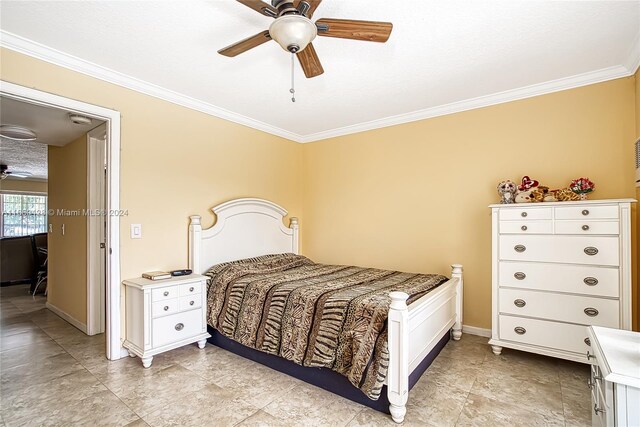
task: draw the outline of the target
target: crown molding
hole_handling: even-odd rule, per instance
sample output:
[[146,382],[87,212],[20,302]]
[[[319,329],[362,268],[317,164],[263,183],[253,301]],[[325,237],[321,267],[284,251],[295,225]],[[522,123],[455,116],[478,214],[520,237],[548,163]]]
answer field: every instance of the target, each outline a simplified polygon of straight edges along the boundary
[[320,132],[304,136],[301,142],[306,143],[387,127],[403,124],[480,108],[528,98],[593,84],[628,76],[632,74],[625,66],[620,65],[595,71],[516,89],[447,104],[358,124]]
[[57,50],[6,31],[0,29],[0,46],[34,58],[120,86],[194,110],[271,134],[300,143],[301,136],[285,130],[222,108],[141,80],[82,59]]
[[518,100],[575,88],[633,75],[640,64],[640,32],[636,38],[624,64],[524,87],[398,115],[306,135],[300,135],[187,96],[138,79],[84,60],[14,34],[0,30],[0,46],[71,70],[194,110],[249,127],[299,143],[306,143],[413,122]]

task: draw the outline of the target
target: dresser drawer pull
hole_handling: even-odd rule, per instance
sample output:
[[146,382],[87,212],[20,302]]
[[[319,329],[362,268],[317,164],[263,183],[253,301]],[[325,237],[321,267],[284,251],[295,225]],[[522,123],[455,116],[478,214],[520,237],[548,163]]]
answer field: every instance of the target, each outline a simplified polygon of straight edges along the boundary
[[589,215],[590,211],[589,213],[589,210],[585,209],[581,211],[582,215],[586,216]]
[[164,306],[164,311],[168,311],[169,310],[169,306]]
[[514,330],[517,334],[522,335],[524,335],[526,333],[526,329],[522,327],[515,327]]
[[195,291],[194,290],[194,287],[190,287],[189,290],[191,292]]
[[597,254],[598,253],[598,249],[594,247],[587,247],[584,249],[584,253],[590,256],[593,256]]
[[514,277],[518,280],[524,280],[526,278],[526,274],[522,272],[516,272],[515,274],[514,272]]
[[603,409],[599,408],[597,404],[594,404],[594,411],[596,415],[600,415],[598,414],[603,413],[607,412]]
[[598,284],[599,282],[597,278],[591,277],[587,277],[583,280],[586,285],[590,286],[594,286]]
[[514,305],[515,305],[520,308],[525,306],[526,304],[527,303],[523,300],[521,299],[518,299],[514,300]]
[[519,253],[521,253],[525,251],[526,249],[527,248],[523,245],[516,245],[514,248],[515,251]]
[[584,339],[585,344],[589,346],[591,346],[591,343],[589,338],[588,337]]
[[599,313],[599,311],[597,309],[590,307],[584,309],[584,312],[587,316],[592,317],[596,317]]
[[527,231],[528,227],[526,225],[522,225],[524,226],[521,226],[521,230],[523,231]]
[[587,350],[586,355],[588,360],[595,359],[596,359],[596,357],[588,351]]
[[588,231],[590,229],[589,225],[584,225],[581,227],[583,231]]
[[169,294],[169,292],[168,291],[164,291],[163,295],[166,296],[170,295]]
[[183,323],[179,323],[175,325],[175,330],[180,331],[184,328],[184,324]]
[[528,213],[526,212],[521,212],[521,216],[523,217],[527,217],[528,215]]
[[194,301],[190,301],[189,305],[190,304],[192,306],[193,306],[195,302]]

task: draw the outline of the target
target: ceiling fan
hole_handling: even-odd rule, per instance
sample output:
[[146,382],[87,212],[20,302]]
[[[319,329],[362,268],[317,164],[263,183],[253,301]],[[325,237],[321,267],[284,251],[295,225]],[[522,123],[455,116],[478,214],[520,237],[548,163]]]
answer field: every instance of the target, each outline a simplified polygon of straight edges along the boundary
[[271,0],[271,4],[258,0],[236,0],[261,14],[276,19],[267,30],[224,48],[218,51],[221,55],[233,57],[238,55],[273,39],[285,50],[296,55],[307,78],[315,77],[321,75],[324,71],[312,43],[316,36],[332,37],[383,43],[387,41],[392,30],[392,23],[323,18],[318,20],[314,23],[310,20],[322,0]]
[[9,176],[11,176],[21,178],[26,178],[32,175],[28,172],[16,172],[10,171],[8,170],[8,166],[4,164],[0,164],[0,180],[3,180]]

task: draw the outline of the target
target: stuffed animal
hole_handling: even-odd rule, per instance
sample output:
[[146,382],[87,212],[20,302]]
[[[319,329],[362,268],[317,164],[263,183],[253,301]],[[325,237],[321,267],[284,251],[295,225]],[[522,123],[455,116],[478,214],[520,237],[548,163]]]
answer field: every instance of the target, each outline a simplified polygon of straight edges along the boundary
[[507,180],[499,183],[497,187],[500,198],[500,203],[505,204],[511,204],[515,202],[515,197],[517,190],[516,184],[509,180]]
[[531,190],[530,197],[532,202],[543,202],[547,196],[549,192],[549,188],[545,186],[539,186]]
[[539,186],[539,181],[531,179],[529,176],[524,176],[521,181],[521,183],[518,187],[518,190],[522,192],[527,191]]
[[534,190],[527,190],[525,191],[519,191],[516,196],[515,199],[515,203],[529,203],[533,201],[532,194]]
[[564,189],[557,190],[553,193],[558,202],[559,201],[576,201],[581,199],[580,195],[575,193],[569,188],[562,188]]

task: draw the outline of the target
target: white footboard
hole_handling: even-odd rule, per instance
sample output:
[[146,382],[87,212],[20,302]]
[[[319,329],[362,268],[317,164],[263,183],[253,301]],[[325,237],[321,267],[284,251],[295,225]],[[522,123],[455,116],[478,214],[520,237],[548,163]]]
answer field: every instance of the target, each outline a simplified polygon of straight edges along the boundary
[[391,415],[395,422],[400,423],[404,420],[409,389],[409,376],[448,331],[453,327],[452,336],[454,340],[460,340],[462,333],[462,312],[463,290],[462,266],[455,263],[452,267],[451,279],[423,297],[407,306],[406,302],[408,295],[402,292],[391,292],[390,296],[392,300],[388,317],[388,334],[389,364],[387,378],[387,389]]

